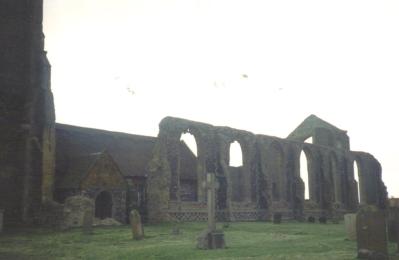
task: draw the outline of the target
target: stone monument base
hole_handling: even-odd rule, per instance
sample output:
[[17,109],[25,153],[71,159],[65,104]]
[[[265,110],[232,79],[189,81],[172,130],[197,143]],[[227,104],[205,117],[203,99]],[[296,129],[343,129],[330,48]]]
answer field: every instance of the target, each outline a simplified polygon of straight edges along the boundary
[[206,230],[202,232],[198,238],[197,248],[202,249],[224,249],[225,247],[224,233],[220,230],[212,231]]

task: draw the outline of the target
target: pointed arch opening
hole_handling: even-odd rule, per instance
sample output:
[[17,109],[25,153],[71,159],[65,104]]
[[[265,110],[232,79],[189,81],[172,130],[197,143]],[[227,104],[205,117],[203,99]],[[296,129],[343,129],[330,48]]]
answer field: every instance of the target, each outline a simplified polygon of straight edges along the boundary
[[180,140],[182,142],[186,145],[196,158],[198,156],[197,152],[198,148],[197,147],[197,143],[195,139],[194,135],[188,132],[186,132],[182,134]]
[[196,140],[194,135],[188,130],[181,134],[180,140],[179,165],[179,193],[181,201],[197,201],[198,187],[197,164],[198,152],[198,148]]
[[354,180],[356,181],[357,191],[357,199],[360,205],[361,201],[361,190],[360,179],[359,175],[360,171],[359,163],[355,160],[353,162],[353,168]]
[[234,141],[234,142],[230,144],[229,155],[229,166],[234,167],[239,167],[243,166],[243,158],[242,149],[240,144],[238,141]]
[[309,184],[309,159],[307,155],[303,149],[300,154],[300,177],[302,180],[304,184],[304,198],[305,200],[309,200],[310,199]]

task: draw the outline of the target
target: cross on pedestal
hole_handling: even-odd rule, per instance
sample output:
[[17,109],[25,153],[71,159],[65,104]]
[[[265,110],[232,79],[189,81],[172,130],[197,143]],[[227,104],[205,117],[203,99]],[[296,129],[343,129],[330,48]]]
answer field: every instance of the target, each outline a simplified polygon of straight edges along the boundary
[[207,173],[206,181],[203,183],[203,187],[207,190],[207,196],[208,216],[208,230],[212,232],[216,230],[216,221],[215,217],[216,205],[216,191],[219,187],[218,183],[215,179],[215,174],[211,173]]
[[215,179],[215,173],[207,173],[206,180],[202,184],[203,188],[207,190],[208,222],[208,228],[202,232],[198,238],[197,248],[204,249],[218,249],[225,248],[225,244],[223,231],[216,231],[216,220],[215,216],[216,210],[216,191],[219,187],[219,185]]

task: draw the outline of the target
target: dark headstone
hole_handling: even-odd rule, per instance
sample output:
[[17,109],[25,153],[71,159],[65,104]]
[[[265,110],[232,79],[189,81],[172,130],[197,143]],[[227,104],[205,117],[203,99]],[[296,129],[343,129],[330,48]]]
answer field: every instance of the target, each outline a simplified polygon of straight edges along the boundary
[[2,233],[3,227],[3,221],[4,217],[3,219],[4,210],[2,209],[0,209],[0,233]]
[[226,229],[224,228],[229,228],[230,224],[226,222],[226,223],[223,224],[223,228]]
[[144,232],[143,227],[141,221],[141,217],[138,211],[136,210],[132,210],[130,213],[130,222],[132,231],[132,235],[134,240],[139,240],[143,239],[144,235]]
[[282,214],[280,213],[274,213],[273,216],[273,223],[276,224],[280,224],[282,221]]
[[324,216],[320,216],[318,220],[320,224],[326,224],[327,222],[327,218]]
[[315,223],[315,217],[311,216],[309,216],[307,220],[309,223]]
[[379,210],[374,207],[368,206],[369,207],[364,207],[357,212],[356,222],[357,244],[358,258],[365,259],[388,259],[387,244],[386,223],[384,213],[383,211]]
[[212,232],[208,230],[204,230],[197,239],[197,248],[202,249],[221,249],[225,248],[224,233],[221,231],[217,231],[217,230]]
[[389,207],[388,212],[388,238],[390,242],[397,242],[397,237],[398,239],[397,232],[398,227],[399,223],[399,207]]
[[356,214],[345,214],[344,217],[344,223],[347,236],[348,239],[351,240],[356,240]]
[[94,213],[92,209],[86,209],[83,214],[83,218],[82,225],[83,233],[86,234],[91,234],[93,233],[92,229],[94,216],[93,216],[94,214],[92,213]]

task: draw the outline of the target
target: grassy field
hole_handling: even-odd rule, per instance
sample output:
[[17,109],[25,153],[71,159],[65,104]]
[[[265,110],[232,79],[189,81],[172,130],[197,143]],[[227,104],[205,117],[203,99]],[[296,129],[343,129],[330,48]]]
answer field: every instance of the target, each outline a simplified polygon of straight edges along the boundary
[[[196,250],[196,237],[205,227],[206,223],[183,223],[179,225],[181,231],[180,235],[172,235],[171,231],[173,226],[168,224],[145,226],[146,239],[139,241],[133,241],[129,226],[111,227],[100,227],[94,228],[94,234],[85,236],[79,228],[63,232],[56,232],[41,229],[19,230],[9,231],[0,235],[0,259],[152,259],[302,259],[356,259],[356,243],[345,239],[344,225],[340,224],[326,224],[328,225],[289,222],[278,225],[261,222],[253,223],[231,223],[228,228],[224,228],[226,243],[228,248],[224,250]],[[390,244],[390,251],[394,253],[395,245]]]

